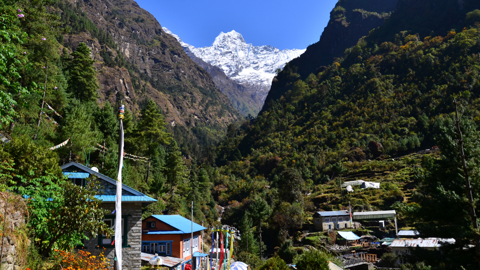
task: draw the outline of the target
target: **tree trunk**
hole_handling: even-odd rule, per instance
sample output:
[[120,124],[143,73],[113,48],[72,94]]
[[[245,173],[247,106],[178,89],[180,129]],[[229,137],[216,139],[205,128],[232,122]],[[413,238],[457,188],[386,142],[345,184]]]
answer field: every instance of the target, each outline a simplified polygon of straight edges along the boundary
[[480,235],[478,230],[479,226],[477,220],[472,188],[469,177],[469,173],[467,165],[465,153],[464,154],[463,135],[460,126],[460,121],[458,115],[457,101],[454,100],[456,112],[456,119],[455,119],[457,131],[459,136],[459,146],[461,154],[462,163],[462,167],[464,174],[464,176],[466,183],[465,191],[468,198],[469,204],[469,210],[472,221],[472,223],[475,233],[476,258],[476,259],[480,266]]

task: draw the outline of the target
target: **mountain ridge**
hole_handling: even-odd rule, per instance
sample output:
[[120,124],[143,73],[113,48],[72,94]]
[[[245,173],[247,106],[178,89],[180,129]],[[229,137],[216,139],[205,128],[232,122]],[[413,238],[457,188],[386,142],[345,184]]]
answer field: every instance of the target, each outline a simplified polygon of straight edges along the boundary
[[[219,130],[243,118],[230,103],[227,97],[218,90],[209,74],[190,59],[176,40],[162,30],[160,23],[149,13],[132,0],[113,2],[108,0],[92,1],[87,0],[82,2],[67,1],[59,10],[64,22],[75,24],[75,18],[81,17],[89,21],[112,40],[108,44],[95,38],[87,31],[75,31],[64,36],[64,45],[71,51],[81,42],[86,42],[92,50],[98,72],[98,78],[101,83],[100,102],[108,101],[114,104],[124,100],[128,109],[138,113],[145,100],[151,98],[160,106],[172,131],[184,152],[199,155],[203,146],[219,140],[222,133],[210,132],[211,128]],[[76,11],[64,12],[62,8]],[[119,72],[122,67],[127,72]],[[116,77],[121,73],[121,78]]]
[[[282,69],[286,63],[302,54],[306,50],[292,49],[281,50],[269,45],[256,46],[246,42],[242,35],[234,30],[226,33],[222,32],[217,36],[211,46],[197,48],[182,41],[181,38],[164,28],[167,33],[171,33],[180,43],[185,51],[189,51],[198,58],[211,65],[219,68],[233,81],[243,86],[249,102],[254,105],[255,111],[255,115],[261,108],[270,88],[272,80],[278,71]],[[224,91],[227,95],[231,96],[228,91]],[[235,105],[236,100],[231,98]]]

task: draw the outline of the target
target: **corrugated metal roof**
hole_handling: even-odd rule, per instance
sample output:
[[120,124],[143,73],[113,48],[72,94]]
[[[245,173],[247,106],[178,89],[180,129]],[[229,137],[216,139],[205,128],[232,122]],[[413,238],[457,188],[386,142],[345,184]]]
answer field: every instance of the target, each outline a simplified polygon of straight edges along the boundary
[[356,180],[354,181],[350,181],[344,182],[341,186],[341,187],[345,187],[350,185],[351,186],[361,185],[366,181],[362,180]]
[[[124,197],[122,194],[122,202],[155,202],[156,200],[152,198],[145,195],[141,196],[129,196],[125,195]],[[104,202],[115,202],[116,198],[116,195],[97,195],[94,197],[101,200]]]
[[176,230],[172,231],[149,231],[146,233],[143,234],[152,235],[161,235],[178,234],[184,234],[184,232],[183,231]]
[[[162,266],[166,266],[172,268],[183,262],[184,262],[184,260],[180,258],[171,257],[167,256],[158,256],[161,257],[163,260],[163,264],[159,264]],[[146,261],[150,261],[156,255],[141,252],[141,260]]]
[[342,270],[344,269],[340,267],[330,261],[328,262],[329,270]]
[[[70,162],[61,166],[62,170],[66,169],[72,166],[76,167],[81,170],[87,173],[94,175],[107,182],[116,186],[116,184],[119,182],[109,177],[98,172],[96,172],[90,169],[90,168],[79,163],[74,162]],[[146,196],[146,195],[122,183],[122,189],[123,189],[134,194],[139,196],[143,195]]]
[[325,217],[332,216],[340,216],[349,215],[349,212],[347,210],[344,210],[340,211],[321,211],[316,213],[317,215]]
[[71,172],[64,172],[62,173],[70,179],[71,178],[79,179],[77,178],[83,179],[87,178],[91,175],[87,173]]
[[358,236],[351,231],[338,231],[338,234],[343,238],[347,240],[359,240],[361,237]]
[[450,239],[438,238],[427,238],[425,239],[419,238],[417,239],[395,239],[390,246],[390,247],[395,248],[413,247],[430,248],[435,248],[440,247],[445,243],[455,244],[455,239],[451,238]]
[[[191,225],[191,220],[188,219],[179,215],[153,215],[151,216],[177,229],[183,233],[191,233],[192,231]],[[201,231],[206,229],[206,228],[194,222],[193,223],[193,232]]]
[[419,232],[415,230],[401,230],[398,232],[398,236],[418,236],[419,234]]
[[395,210],[386,210],[384,211],[374,211],[358,212],[354,212],[353,215],[353,219],[377,219],[390,218],[394,218],[396,214]]

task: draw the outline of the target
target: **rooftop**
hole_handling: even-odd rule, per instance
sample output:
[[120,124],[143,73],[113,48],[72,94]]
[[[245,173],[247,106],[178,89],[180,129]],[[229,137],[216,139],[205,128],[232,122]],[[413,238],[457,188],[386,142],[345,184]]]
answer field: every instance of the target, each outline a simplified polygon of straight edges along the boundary
[[[152,215],[152,217],[168,225],[177,229],[172,231],[150,231],[145,234],[185,234],[192,233],[192,221],[186,218],[179,215]],[[193,223],[193,232],[201,231],[206,229],[206,228],[194,222]]]
[[342,216],[349,215],[349,211],[347,210],[343,210],[339,211],[320,211],[315,214],[317,216],[327,217],[332,216]]
[[427,238],[425,239],[419,238],[417,239],[395,239],[390,246],[390,247],[394,248],[407,247],[413,247],[430,248],[434,248],[441,247],[444,243],[453,244],[455,243],[455,239],[451,238],[450,239],[440,238]]

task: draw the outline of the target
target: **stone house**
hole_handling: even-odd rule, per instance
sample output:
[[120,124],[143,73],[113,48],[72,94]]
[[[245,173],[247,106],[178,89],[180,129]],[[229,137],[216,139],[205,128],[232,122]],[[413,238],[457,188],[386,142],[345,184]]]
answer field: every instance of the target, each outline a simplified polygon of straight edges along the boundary
[[[142,218],[142,208],[156,201],[156,200],[134,189],[122,184],[122,216],[123,224],[122,229],[123,239],[122,243],[123,247],[123,268],[131,270],[141,270],[141,264]],[[115,223],[115,207],[116,189],[117,181],[102,174],[95,168],[90,168],[75,162],[71,162],[61,166],[63,173],[74,183],[78,185],[85,186],[86,182],[92,179],[96,179],[100,181],[100,191],[96,198],[102,200],[101,206],[109,211],[111,214],[105,215],[104,222],[113,226]],[[97,250],[105,248],[105,255],[110,261],[113,266],[115,256],[114,251],[115,243],[113,242],[114,236],[108,237],[105,235],[100,234],[95,238],[90,238],[90,240],[84,240],[84,249],[93,253]]]
[[350,215],[349,211],[323,211],[317,212],[313,215],[315,230],[326,231],[330,229],[336,230],[337,229],[342,229],[351,228]]
[[142,252],[145,253],[155,254],[156,253],[161,256],[183,259],[183,261],[178,267],[178,269],[184,269],[185,264],[191,264],[192,254],[198,252],[202,252],[201,248],[202,242],[202,233],[206,228],[194,222],[193,223],[193,243],[191,243],[192,239],[192,221],[179,215],[152,215],[142,221]]

